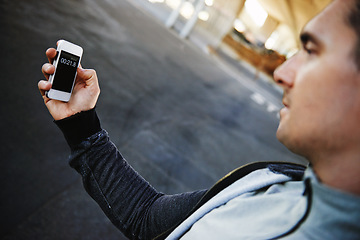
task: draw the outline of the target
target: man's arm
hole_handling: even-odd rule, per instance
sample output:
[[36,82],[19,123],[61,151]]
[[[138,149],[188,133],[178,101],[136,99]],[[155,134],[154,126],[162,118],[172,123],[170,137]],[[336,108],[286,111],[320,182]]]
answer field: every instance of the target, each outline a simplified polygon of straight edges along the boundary
[[[202,197],[205,191],[194,192],[168,196],[158,192],[135,171],[125,160],[114,145],[109,139],[107,132],[100,129],[100,124],[94,109],[81,113],[67,119],[61,120],[56,122],[64,134],[72,150],[70,161],[70,165],[74,168],[82,175],[84,187],[89,194],[99,205],[115,226],[119,228],[125,235],[131,239],[151,239],[184,220],[185,217]],[[82,141],[80,139],[89,135],[97,129],[99,131]]]
[[[40,92],[49,111],[62,131],[71,149],[70,163],[82,176],[85,189],[95,200],[114,224],[130,239],[150,239],[160,234],[183,220],[187,214],[202,197],[205,191],[168,196],[158,192],[135,171],[131,168],[110,140],[106,131],[102,130],[94,108],[100,91],[95,70],[78,69],[73,95],[68,103],[52,100],[46,97],[45,92],[50,89],[51,85],[48,81],[40,81],[38,85]],[[43,65],[42,70],[46,78],[55,71],[53,66],[48,63]],[[56,53],[54,49],[48,49],[46,53],[51,63]]]

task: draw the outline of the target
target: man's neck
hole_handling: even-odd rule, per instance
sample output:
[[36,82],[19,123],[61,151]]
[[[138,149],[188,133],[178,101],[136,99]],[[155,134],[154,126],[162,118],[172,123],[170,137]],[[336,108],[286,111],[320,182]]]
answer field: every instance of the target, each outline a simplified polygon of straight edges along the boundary
[[348,156],[341,156],[337,155],[336,160],[334,156],[327,158],[322,158],[322,161],[318,160],[314,161],[309,161],[312,163],[314,171],[321,182],[331,187],[356,195],[360,196],[360,155],[357,155],[357,159],[354,155]]

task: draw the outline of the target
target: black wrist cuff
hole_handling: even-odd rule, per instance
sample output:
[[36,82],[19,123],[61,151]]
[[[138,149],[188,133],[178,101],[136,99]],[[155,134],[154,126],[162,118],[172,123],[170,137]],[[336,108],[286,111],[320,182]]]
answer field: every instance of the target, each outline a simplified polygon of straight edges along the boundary
[[77,145],[87,138],[100,131],[101,129],[100,121],[96,113],[95,108],[87,111],[81,112],[67,118],[58,121],[54,121],[63,133],[67,142],[71,149],[72,149]]

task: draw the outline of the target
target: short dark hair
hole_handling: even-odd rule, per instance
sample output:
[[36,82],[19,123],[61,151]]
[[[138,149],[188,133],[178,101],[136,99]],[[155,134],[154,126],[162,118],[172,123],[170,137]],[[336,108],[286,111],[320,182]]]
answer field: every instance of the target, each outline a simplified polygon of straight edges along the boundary
[[356,63],[359,70],[360,70],[360,0],[352,0],[354,1],[354,5],[351,9],[348,16],[348,22],[350,25],[354,30],[357,36],[357,42],[355,46],[354,52],[355,62]]

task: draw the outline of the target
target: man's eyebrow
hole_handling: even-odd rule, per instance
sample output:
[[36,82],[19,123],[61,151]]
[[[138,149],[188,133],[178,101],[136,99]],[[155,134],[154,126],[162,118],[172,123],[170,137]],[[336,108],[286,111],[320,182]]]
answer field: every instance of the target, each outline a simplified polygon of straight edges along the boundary
[[319,39],[318,39],[312,34],[308,32],[302,32],[300,35],[300,39],[303,45],[305,45],[309,42],[311,42],[317,45],[320,45],[320,43]]

